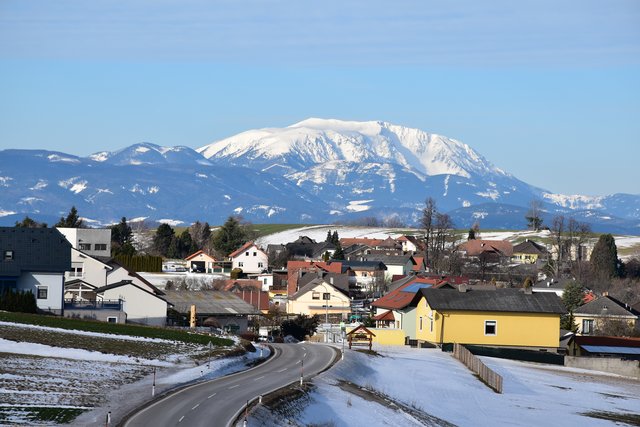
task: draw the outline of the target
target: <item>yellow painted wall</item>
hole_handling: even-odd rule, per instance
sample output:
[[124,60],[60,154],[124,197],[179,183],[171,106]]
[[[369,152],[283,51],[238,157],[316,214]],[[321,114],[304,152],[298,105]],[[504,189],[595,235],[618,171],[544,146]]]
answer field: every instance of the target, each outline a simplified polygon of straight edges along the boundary
[[[593,320],[593,328],[602,328],[604,319],[592,316],[580,315],[575,315],[574,319],[574,323],[577,327],[577,335],[583,335],[583,320]],[[622,320],[628,324],[630,328],[636,328],[636,319],[620,318],[610,317],[618,321]],[[593,335],[593,331],[587,335]]]
[[[321,316],[341,313],[345,317],[350,311],[350,301],[348,297],[328,284],[321,284],[301,295],[296,299],[289,299],[287,311],[291,314],[305,314],[311,316],[317,314]],[[332,296],[328,302],[330,307],[324,307],[327,301],[320,299],[313,299],[314,291],[321,299],[324,292],[329,292]]]
[[[417,317],[423,316],[423,327],[421,331],[418,322],[417,333],[418,339],[426,340],[432,342],[455,342],[465,344],[510,346],[549,347],[559,347],[560,314],[519,313],[454,311],[442,313],[431,310],[423,297],[418,305],[416,312]],[[485,321],[496,321],[496,335],[485,335]],[[433,319],[433,332],[430,327],[431,321],[428,316],[431,312]],[[444,330],[444,338],[441,340],[441,335]]]
[[[388,328],[367,328],[376,335],[373,338],[373,343],[380,345],[396,345],[400,346],[405,344],[405,336],[404,332],[400,329]],[[355,328],[349,326],[346,330],[347,334],[348,333]]]

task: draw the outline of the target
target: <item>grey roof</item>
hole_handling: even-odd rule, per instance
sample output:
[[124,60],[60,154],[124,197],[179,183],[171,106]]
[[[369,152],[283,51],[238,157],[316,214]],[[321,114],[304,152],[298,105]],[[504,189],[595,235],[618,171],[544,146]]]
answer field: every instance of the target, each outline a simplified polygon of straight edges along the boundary
[[548,254],[547,249],[543,246],[533,241],[528,239],[518,244],[513,247],[513,253],[535,254],[540,255],[544,255]]
[[[71,270],[71,245],[61,233],[56,228],[36,228],[0,227],[0,276],[11,277],[18,277],[24,272],[37,272],[60,273]],[[5,251],[13,251],[13,259],[9,260],[4,259]]]
[[358,261],[346,260],[342,261],[343,267],[347,266],[354,270],[364,271],[363,270],[369,271],[384,270],[388,270],[384,262],[376,260],[366,261]]
[[190,305],[195,305],[197,313],[201,315],[241,315],[260,314],[260,312],[252,305],[243,300],[233,292],[217,291],[210,290],[192,291],[165,290],[166,298],[178,311],[183,310],[189,310]]
[[317,272],[303,272],[302,275],[298,280],[298,287],[301,288],[312,281],[319,278],[332,285],[343,292],[348,293],[349,289],[349,278],[346,274],[330,273],[321,270]]
[[421,289],[431,309],[443,311],[475,311],[506,312],[547,313],[564,314],[566,311],[559,297],[553,293],[538,293],[526,294],[520,289],[472,290],[465,292],[447,289]]
[[94,291],[98,294],[102,293],[107,290],[124,286],[133,286],[141,290],[146,293],[166,302],[168,300],[158,295],[164,295],[164,293],[160,294],[156,294],[145,289],[129,280],[121,280],[121,281],[106,285],[95,289]]
[[304,286],[300,287],[300,288],[292,297],[292,299],[296,299],[300,296],[308,292],[316,287],[321,284],[323,284],[326,286],[330,286],[342,293],[345,294],[345,290],[339,288],[335,285],[332,285],[327,281],[321,278],[316,278],[311,281]]
[[608,296],[603,296],[594,300],[579,307],[574,311],[574,315],[605,316],[623,316],[631,318],[636,317],[638,314],[632,307],[628,306],[613,298]]

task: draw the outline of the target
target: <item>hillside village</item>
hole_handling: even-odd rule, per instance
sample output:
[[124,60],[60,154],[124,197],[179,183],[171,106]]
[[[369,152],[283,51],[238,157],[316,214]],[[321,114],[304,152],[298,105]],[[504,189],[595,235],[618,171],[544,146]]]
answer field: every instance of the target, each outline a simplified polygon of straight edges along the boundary
[[[85,228],[72,210],[66,223],[53,227],[0,227],[2,310],[29,311],[62,317],[118,324],[136,324],[193,331],[206,336],[237,336],[256,342],[291,342],[307,340],[356,349],[366,349],[402,346],[459,352],[603,371],[640,378],[637,362],[640,358],[640,295],[637,278],[633,279],[635,259],[612,259],[617,270],[607,275],[594,269],[603,244],[611,235],[567,237],[557,247],[550,231],[523,233],[513,240],[485,237],[479,229],[457,234],[434,230],[430,240],[423,230],[400,230],[377,233],[372,229],[323,226],[302,228],[294,240],[275,243],[275,238],[248,236],[247,225],[232,217],[218,229],[197,223],[179,235],[165,224],[152,233],[135,235],[125,220],[110,228]],[[32,296],[35,307],[12,295]],[[627,279],[614,278],[625,264]],[[145,240],[149,251],[142,255]]]

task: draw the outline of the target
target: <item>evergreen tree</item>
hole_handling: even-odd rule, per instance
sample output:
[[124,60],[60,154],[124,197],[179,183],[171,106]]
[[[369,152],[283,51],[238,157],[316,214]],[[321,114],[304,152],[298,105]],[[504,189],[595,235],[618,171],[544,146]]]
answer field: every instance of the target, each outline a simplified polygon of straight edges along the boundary
[[561,317],[561,328],[568,330],[575,330],[576,328],[573,315],[574,311],[583,304],[584,294],[584,288],[578,281],[570,281],[565,287],[562,297],[563,303],[568,313]]
[[185,230],[179,237],[179,245],[178,245],[180,253],[180,258],[184,258],[189,255],[199,250],[199,249],[192,238],[189,230]]
[[133,235],[131,227],[128,224],[125,217],[122,217],[120,223],[111,227],[111,251],[113,256],[122,255],[128,255],[132,256],[136,254],[136,250],[133,245]]
[[345,256],[343,250],[339,241],[338,241],[335,252],[333,254],[332,259],[335,260],[344,260],[345,258]]
[[47,224],[45,223],[39,223],[28,216],[25,216],[25,217],[21,222],[17,221],[15,222],[15,226],[19,228],[47,228]]
[[328,230],[327,232],[327,236],[325,240],[325,242],[330,243],[334,242],[333,241],[332,237],[331,230]]
[[227,256],[244,244],[247,236],[246,233],[245,228],[241,226],[239,220],[233,217],[229,217],[222,227],[218,229],[212,239],[213,248],[223,256]]
[[54,227],[69,228],[83,228],[84,224],[83,220],[79,217],[76,207],[73,205],[71,209],[66,217],[61,217],[59,222]]
[[472,228],[470,228],[468,232],[468,240],[474,240],[476,239],[475,234],[475,230]]
[[339,246],[340,244],[340,239],[337,230],[334,230],[332,235],[331,238],[331,244],[332,242],[335,246]]
[[160,255],[167,258],[169,251],[169,249],[175,237],[173,229],[167,224],[161,224],[158,228],[153,238],[153,249]]
[[600,236],[600,237],[593,249],[590,260],[591,267],[597,276],[604,279],[607,279],[618,276],[618,264],[617,249],[614,238],[611,234],[605,234]]

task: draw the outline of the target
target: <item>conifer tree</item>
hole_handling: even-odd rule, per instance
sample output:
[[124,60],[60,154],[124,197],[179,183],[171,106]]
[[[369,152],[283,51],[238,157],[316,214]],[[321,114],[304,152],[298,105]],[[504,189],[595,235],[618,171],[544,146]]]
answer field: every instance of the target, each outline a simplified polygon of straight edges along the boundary
[[607,279],[618,276],[618,264],[617,247],[615,243],[615,240],[611,234],[605,234],[600,236],[600,237],[593,249],[590,260],[591,267],[596,275],[603,279]]

